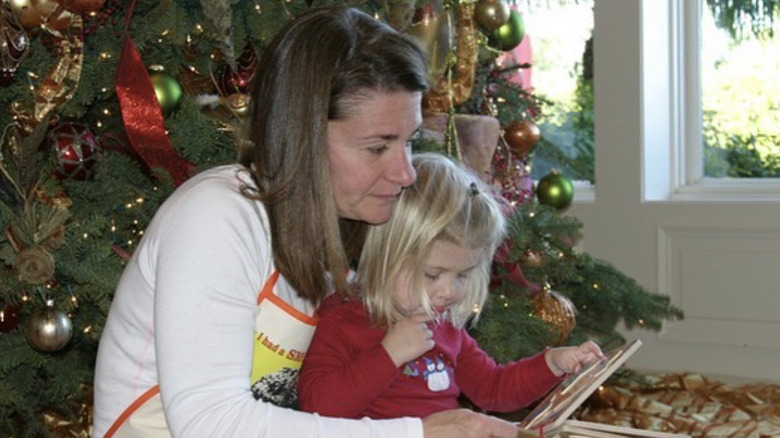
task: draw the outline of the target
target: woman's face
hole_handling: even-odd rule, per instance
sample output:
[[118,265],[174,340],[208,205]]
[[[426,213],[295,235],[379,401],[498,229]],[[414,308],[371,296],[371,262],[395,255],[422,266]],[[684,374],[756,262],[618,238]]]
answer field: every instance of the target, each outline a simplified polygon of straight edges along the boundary
[[402,188],[413,184],[416,175],[411,163],[411,141],[418,133],[422,122],[421,107],[422,93],[401,91],[388,93],[375,92],[354,101],[346,118],[328,122],[328,144],[327,155],[335,203],[340,217],[350,219],[364,221],[371,224],[381,224],[389,219]]

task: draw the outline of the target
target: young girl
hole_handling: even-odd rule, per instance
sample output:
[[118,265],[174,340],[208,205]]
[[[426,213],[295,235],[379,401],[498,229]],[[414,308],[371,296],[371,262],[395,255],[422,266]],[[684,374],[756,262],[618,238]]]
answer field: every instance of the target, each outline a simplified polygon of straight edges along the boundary
[[464,328],[465,323],[476,318],[487,297],[491,262],[496,249],[504,237],[505,220],[497,202],[476,175],[440,154],[418,154],[413,160],[418,180],[401,195],[395,214],[388,222],[369,231],[361,257],[353,294],[331,295],[321,307],[321,320],[303,365],[298,383],[300,408],[328,416],[386,418],[405,416],[424,417],[433,413],[458,407],[458,398],[461,393],[482,409],[495,412],[517,410],[540,398],[567,373],[576,372],[587,363],[603,355],[595,343],[587,342],[579,346],[548,349],[532,357],[500,366],[480,349]]

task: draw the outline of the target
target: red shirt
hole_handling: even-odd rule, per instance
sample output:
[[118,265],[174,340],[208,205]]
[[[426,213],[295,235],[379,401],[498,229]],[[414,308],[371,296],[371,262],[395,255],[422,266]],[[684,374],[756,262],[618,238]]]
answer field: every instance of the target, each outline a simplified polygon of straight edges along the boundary
[[359,301],[345,301],[331,295],[320,308],[320,322],[303,364],[298,382],[299,402],[302,410],[329,416],[353,418],[393,418],[406,416],[425,417],[433,413],[459,407],[458,398],[462,392],[473,404],[487,411],[506,412],[522,408],[545,395],[561,378],[556,377],[546,364],[543,353],[500,366],[478,347],[474,339],[463,329],[459,329],[448,323],[430,324],[434,334],[435,347],[417,359],[397,369],[381,343],[387,331],[371,326],[368,314]]

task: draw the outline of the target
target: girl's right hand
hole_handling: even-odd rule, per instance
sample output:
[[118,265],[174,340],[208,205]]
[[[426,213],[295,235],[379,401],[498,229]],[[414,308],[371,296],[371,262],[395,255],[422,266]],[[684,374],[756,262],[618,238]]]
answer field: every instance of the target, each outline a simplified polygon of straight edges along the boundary
[[513,423],[494,417],[478,413],[465,409],[456,409],[435,413],[423,419],[424,438],[514,438],[518,436],[518,427]]
[[397,367],[402,365],[419,357],[426,352],[433,348],[434,344],[433,338],[433,334],[427,323],[432,318],[426,314],[416,314],[394,324],[390,327],[385,337],[381,343]]

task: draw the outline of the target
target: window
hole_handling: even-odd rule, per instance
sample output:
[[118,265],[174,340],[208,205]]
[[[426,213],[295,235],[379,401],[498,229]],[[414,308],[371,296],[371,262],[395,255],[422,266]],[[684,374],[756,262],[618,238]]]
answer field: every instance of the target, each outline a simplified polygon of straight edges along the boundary
[[536,151],[531,175],[536,179],[545,175],[553,168],[560,168],[574,180],[594,182],[594,139],[592,69],[593,49],[593,0],[575,1],[531,1],[524,5],[523,14],[526,30],[526,50],[530,51],[532,67],[526,78],[535,94],[550,103],[541,107],[545,113],[538,120],[544,143]]
[[[740,175],[728,176],[728,148],[736,142],[714,140],[732,138],[726,133],[720,133],[720,138],[714,135],[714,127],[722,131],[728,124],[717,120],[737,102],[725,103],[712,97],[719,92],[713,91],[717,68],[725,68],[727,62],[736,62],[738,58],[726,59],[735,55],[721,52],[717,55],[719,48],[735,50],[713,24],[711,11],[705,1],[671,0],[667,3],[646,1],[642,3],[642,52],[643,100],[644,104],[643,125],[649,127],[643,135],[644,188],[644,200],[719,201],[760,201],[780,199],[780,181],[774,178],[757,178]],[[780,53],[757,60],[776,63]],[[769,93],[777,93],[774,86],[761,91],[763,97]],[[732,84],[742,86],[741,80],[730,76]],[[765,115],[777,117],[777,106]],[[767,132],[755,132],[757,138]],[[743,99],[744,92],[734,92]],[[727,1],[711,0],[725,5]]]
[[[780,177],[780,87],[776,87],[780,68],[780,35],[772,37],[770,23],[754,23],[761,18],[743,16],[730,27],[718,26],[716,22],[718,16],[730,17],[733,12],[720,2],[710,1],[711,5],[702,5],[700,17],[700,51],[703,176],[712,178],[729,177],[747,178],[770,177]],[[780,34],[780,26],[774,23],[774,34]]]

